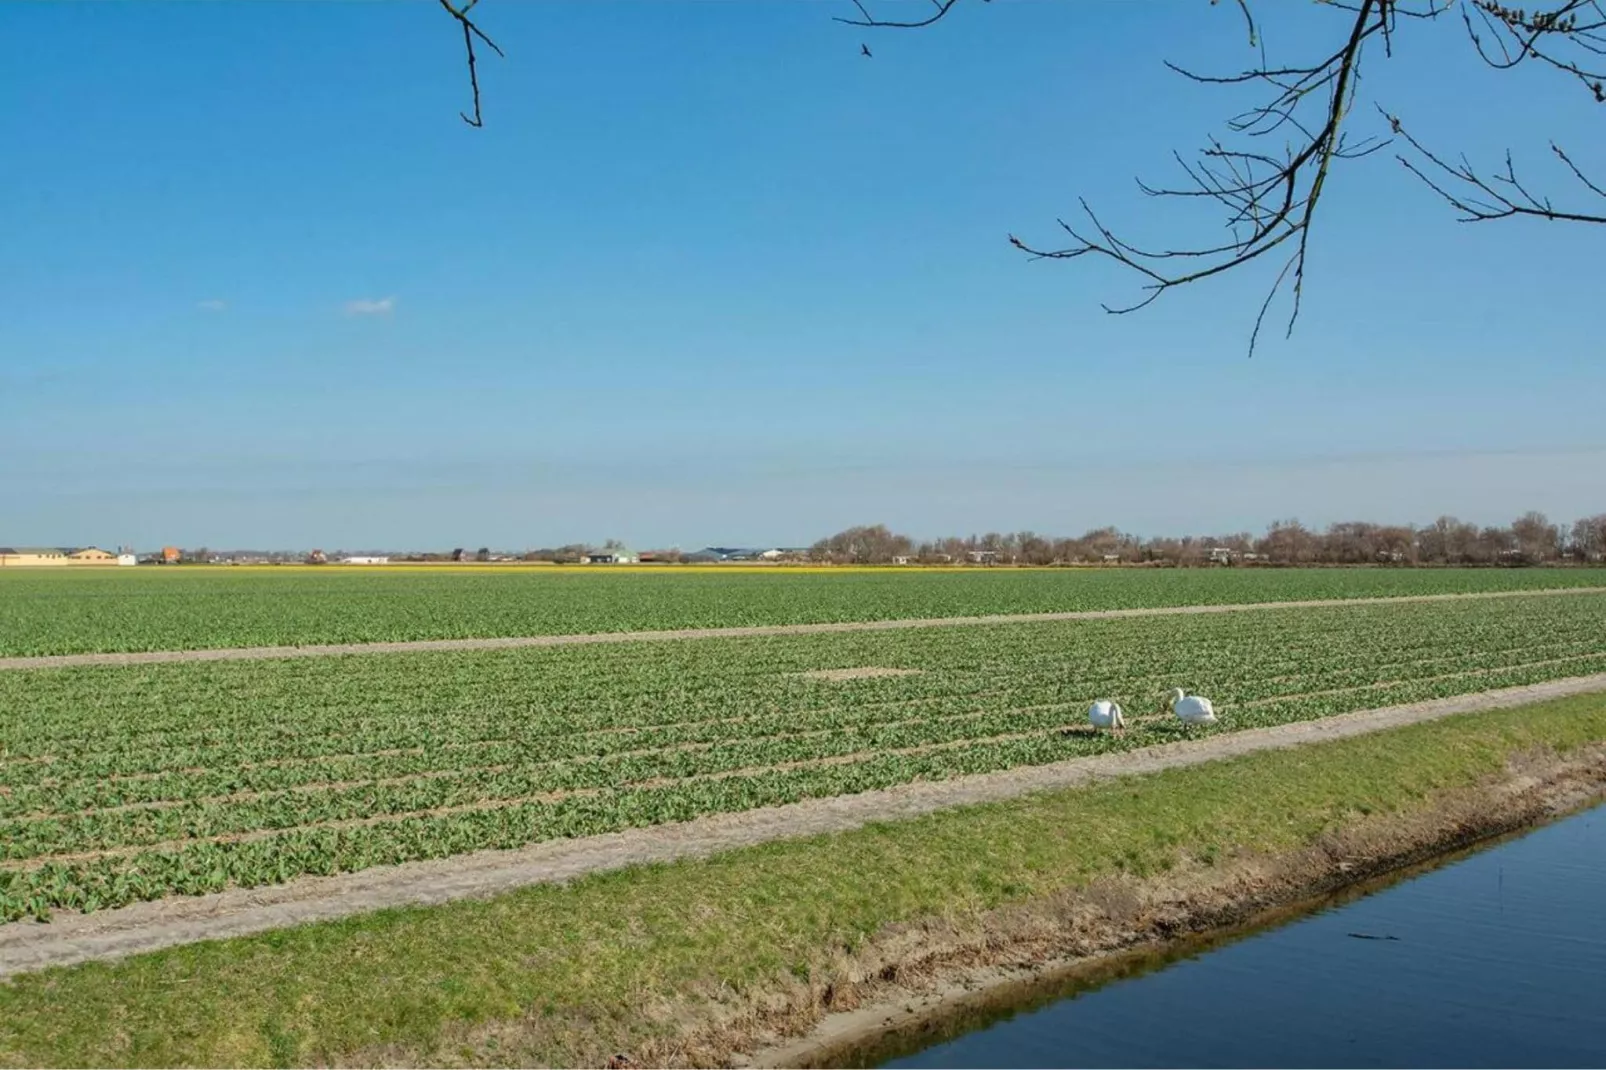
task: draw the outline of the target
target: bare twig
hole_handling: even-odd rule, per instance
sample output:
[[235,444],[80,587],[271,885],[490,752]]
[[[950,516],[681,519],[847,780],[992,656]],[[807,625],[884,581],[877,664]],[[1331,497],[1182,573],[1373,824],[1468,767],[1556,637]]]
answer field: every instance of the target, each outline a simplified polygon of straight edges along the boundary
[[502,49],[478,27],[469,15],[479,0],[468,0],[457,7],[449,0],[439,0],[440,5],[460,24],[462,29],[468,70],[472,93],[473,113],[472,117],[461,111],[460,116],[468,125],[478,128],[483,126],[480,89],[477,76],[476,40],[484,43],[500,57],[504,56]]
[[928,17],[906,21],[880,19],[873,15],[863,0],[851,0],[858,13],[858,17],[851,18],[838,16],[834,17],[834,21],[859,27],[897,29],[917,29],[932,25],[946,16],[957,4],[959,0],[932,0],[934,10]]
[[1497,69],[1509,69],[1530,60],[1575,77],[1592,94],[1596,102],[1606,103],[1606,10],[1598,0],[1567,0],[1544,10],[1529,11],[1506,6],[1496,0],[1467,0],[1462,9],[1463,24],[1481,59]]
[[[1521,216],[1564,222],[1606,224],[1606,211],[1593,212],[1572,208],[1556,208],[1548,197],[1533,193],[1518,175],[1510,151],[1506,153],[1504,169],[1484,178],[1465,157],[1455,162],[1446,160],[1428,149],[1407,131],[1398,117],[1384,113],[1391,127],[1424,162],[1415,162],[1403,155],[1396,156],[1402,165],[1459,213],[1460,222],[1484,222]],[[1606,190],[1583,174],[1568,154],[1560,146],[1551,143],[1552,152],[1579,182],[1596,197],[1606,201]]]

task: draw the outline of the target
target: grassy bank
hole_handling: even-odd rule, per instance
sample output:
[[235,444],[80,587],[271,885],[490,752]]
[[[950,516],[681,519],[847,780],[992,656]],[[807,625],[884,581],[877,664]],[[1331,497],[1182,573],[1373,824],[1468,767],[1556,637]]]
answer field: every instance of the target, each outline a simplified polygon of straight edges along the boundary
[[315,1061],[544,1064],[595,1063],[614,1051],[666,1050],[686,1026],[732,1014],[807,980],[822,986],[856,949],[932,919],[961,919],[1021,904],[1115,874],[1148,876],[1173,868],[1309,845],[1366,815],[1416,813],[1505,769],[1509,759],[1538,749],[1565,752],[1606,738],[1606,696],[1588,696],[1517,709],[1461,717],[1313,748],[1274,752],[1084,790],[1041,796],[814,839],[747,849],[704,861],[612,873],[562,887],[533,888],[488,901],[402,910],[22,977],[0,986],[0,1062],[15,1064],[289,1064]]

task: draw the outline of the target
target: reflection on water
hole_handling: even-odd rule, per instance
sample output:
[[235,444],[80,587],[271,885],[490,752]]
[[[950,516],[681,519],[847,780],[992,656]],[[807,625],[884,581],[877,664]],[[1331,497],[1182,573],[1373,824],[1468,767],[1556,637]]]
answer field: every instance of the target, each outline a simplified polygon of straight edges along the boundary
[[1606,1066],[1606,808],[1598,808],[1368,896],[1136,977],[1072,996],[883,1065],[898,1067],[1140,1067],[1195,1066],[1365,1067]]

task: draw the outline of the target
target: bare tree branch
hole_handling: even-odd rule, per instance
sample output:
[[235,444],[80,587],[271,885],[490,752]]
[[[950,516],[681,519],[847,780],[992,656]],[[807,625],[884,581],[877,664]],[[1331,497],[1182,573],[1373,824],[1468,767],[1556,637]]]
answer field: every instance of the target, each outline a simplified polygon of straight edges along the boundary
[[[1394,143],[1387,135],[1350,138],[1348,128],[1367,46],[1378,40],[1386,57],[1392,56],[1398,20],[1431,24],[1460,5],[1461,22],[1478,57],[1498,71],[1534,63],[1580,81],[1598,102],[1606,102],[1606,0],[1554,0],[1538,11],[1511,7],[1499,0],[1317,0],[1318,6],[1352,15],[1332,48],[1303,63],[1272,65],[1250,0],[1234,0],[1260,62],[1234,75],[1201,73],[1167,61],[1166,67],[1195,85],[1263,88],[1262,102],[1226,120],[1226,135],[1209,137],[1192,158],[1173,153],[1182,177],[1173,185],[1136,182],[1142,195],[1218,205],[1227,238],[1190,245],[1147,249],[1121,236],[1082,201],[1083,223],[1057,222],[1070,241],[1062,247],[1030,243],[1010,233],[1009,242],[1033,259],[1067,260],[1088,256],[1114,261],[1138,276],[1142,295],[1131,303],[1103,306],[1114,315],[1145,308],[1167,291],[1252,265],[1277,248],[1286,253],[1254,321],[1249,350],[1252,355],[1268,312],[1279,293],[1290,296],[1289,334],[1297,322],[1303,298],[1311,229],[1337,161],[1360,159]],[[1525,216],[1563,222],[1604,223],[1606,210],[1590,204],[1559,207],[1520,176],[1508,151],[1503,170],[1485,175],[1464,158],[1452,162],[1428,149],[1392,114],[1379,108],[1391,131],[1412,153],[1396,155],[1401,164],[1470,223]],[[951,16],[960,0],[930,0],[911,16],[883,17],[876,11],[885,0],[846,0],[854,14],[833,17],[836,22],[861,28],[914,30],[929,27]],[[462,28],[474,112],[459,114],[470,126],[483,127],[476,45],[503,52],[470,17],[479,0],[437,0]],[[1606,200],[1606,181],[1593,181],[1558,144],[1551,151],[1589,202]]]
[[[1361,0],[1342,46],[1307,65],[1272,68],[1264,66],[1229,76],[1201,75],[1168,63],[1171,69],[1200,84],[1266,84],[1274,90],[1272,99],[1229,121],[1229,130],[1249,138],[1261,138],[1288,127],[1301,137],[1278,154],[1228,146],[1213,137],[1194,163],[1175,157],[1192,188],[1154,187],[1139,181],[1140,191],[1155,197],[1207,198],[1227,207],[1230,241],[1198,247],[1144,250],[1117,236],[1083,203],[1092,231],[1079,230],[1061,220],[1061,227],[1074,241],[1059,249],[1042,248],[1011,235],[1010,242],[1036,259],[1070,259],[1090,255],[1111,259],[1143,277],[1146,296],[1131,304],[1104,308],[1119,315],[1145,308],[1168,290],[1210,278],[1251,263],[1272,250],[1292,243],[1294,249],[1276,276],[1257,317],[1249,346],[1252,353],[1271,302],[1287,284],[1294,299],[1287,330],[1298,320],[1310,230],[1334,160],[1362,156],[1382,147],[1375,139],[1353,144],[1344,137],[1343,124],[1353,100],[1364,42],[1390,25],[1391,0]],[[1184,273],[1164,271],[1160,263],[1181,258],[1210,261]],[[1299,116],[1313,100],[1322,104],[1309,124]]]
[[1503,5],[1496,0],[1467,0],[1462,9],[1463,23],[1480,58],[1497,69],[1507,70],[1531,60],[1573,76],[1591,92],[1596,102],[1606,102],[1606,11],[1597,0],[1567,0],[1549,9],[1531,12]]
[[[1250,46],[1255,47],[1259,44],[1257,27],[1248,0],[1235,0],[1244,18],[1247,25]],[[1211,0],[1212,5],[1216,4],[1219,0]]]
[[[1606,224],[1606,206],[1595,212],[1555,207],[1548,197],[1534,194],[1517,175],[1510,151],[1506,153],[1504,170],[1484,178],[1463,155],[1458,162],[1447,161],[1424,146],[1408,132],[1398,117],[1384,113],[1391,127],[1426,163],[1417,163],[1400,154],[1396,157],[1403,166],[1455,209],[1461,222],[1482,222],[1521,216],[1535,217],[1551,221]],[[1563,149],[1552,142],[1551,150],[1578,182],[1597,198],[1606,201],[1606,190],[1585,176]]]
[[[1211,136],[1193,159],[1174,153],[1183,181],[1169,186],[1137,182],[1143,195],[1213,202],[1224,209],[1229,240],[1158,249],[1140,248],[1104,223],[1085,200],[1080,202],[1085,225],[1057,221],[1071,242],[1061,248],[1035,244],[1011,234],[1008,241],[1033,259],[1073,259],[1090,256],[1112,260],[1139,276],[1143,293],[1135,302],[1103,306],[1111,314],[1126,314],[1148,306],[1169,290],[1249,266],[1275,248],[1288,251],[1256,316],[1249,343],[1252,355],[1273,300],[1286,290],[1292,303],[1287,329],[1291,333],[1301,309],[1311,229],[1336,161],[1365,158],[1391,144],[1386,135],[1350,139],[1345,124],[1354,103],[1366,46],[1376,37],[1390,57],[1398,18],[1431,23],[1450,11],[1457,0],[1317,0],[1323,6],[1353,14],[1346,34],[1331,51],[1306,63],[1272,66],[1248,0],[1236,0],[1261,61],[1257,65],[1235,74],[1206,74],[1167,61],[1166,67],[1197,85],[1264,86],[1267,99],[1226,122],[1231,141]],[[1460,0],[1464,22],[1478,55],[1500,70],[1531,59],[1582,80],[1599,100],[1606,59],[1606,15],[1599,0],[1564,0],[1543,11],[1524,11],[1493,0]],[[1526,216],[1573,222],[1601,222],[1599,214],[1575,207],[1560,208],[1522,182],[1508,154],[1505,171],[1485,179],[1464,160],[1454,165],[1427,151],[1390,116],[1390,126],[1421,158],[1400,162],[1470,221]],[[939,10],[929,19],[903,22],[873,17],[864,0],[852,0],[861,16],[854,25],[916,29],[950,13],[955,0],[933,0]],[[1559,146],[1551,149],[1577,182],[1598,198],[1606,184],[1591,181]],[[1255,145],[1274,136],[1293,139],[1279,149]]]
[[483,42],[500,57],[505,56],[501,48],[479,28],[469,15],[479,0],[468,0],[460,6],[454,6],[451,0],[439,0],[440,5],[460,24],[462,29],[468,70],[472,93],[473,113],[472,117],[461,111],[460,116],[468,125],[478,128],[483,126],[480,89],[477,77],[476,39]]
[[860,15],[856,18],[834,17],[834,21],[854,26],[874,28],[918,29],[932,25],[945,17],[957,4],[959,0],[932,0],[934,10],[932,14],[923,19],[908,21],[885,20],[875,17],[866,6],[863,0],[851,0]]

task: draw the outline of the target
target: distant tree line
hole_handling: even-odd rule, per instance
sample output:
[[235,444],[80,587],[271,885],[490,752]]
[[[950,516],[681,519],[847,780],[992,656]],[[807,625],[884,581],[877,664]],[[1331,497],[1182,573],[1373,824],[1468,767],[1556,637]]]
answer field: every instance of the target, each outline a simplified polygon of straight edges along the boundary
[[[920,541],[882,525],[855,526],[817,541],[804,556],[787,553],[780,560],[844,564],[968,564],[1063,565],[1113,563],[1170,566],[1240,565],[1426,565],[1515,566],[1606,563],[1606,513],[1583,518],[1566,527],[1552,522],[1542,513],[1529,511],[1506,526],[1481,526],[1445,515],[1424,526],[1345,521],[1316,530],[1295,519],[1275,521],[1258,537],[1246,532],[1144,538],[1107,525],[1074,537],[1051,536],[1028,531],[950,537]],[[475,562],[512,561],[576,563],[597,552],[592,544],[576,543],[516,553],[493,552],[490,548],[387,554],[399,562]],[[324,552],[212,551],[204,547],[180,553],[181,563],[249,560],[274,563],[297,560],[320,563],[330,559]],[[668,565],[684,560],[680,550],[643,551],[639,559]],[[602,551],[623,551],[624,543],[612,538],[602,544]]]
[[1275,521],[1259,538],[1248,532],[1144,538],[1105,526],[1076,537],[1054,537],[1033,532],[993,533],[919,541],[879,525],[853,527],[818,541],[811,550],[814,560],[838,564],[943,563],[989,563],[1035,565],[1105,563],[1110,562],[1183,566],[1222,565],[1443,565],[1528,566],[1558,563],[1598,563],[1606,558],[1606,513],[1584,518],[1565,528],[1538,512],[1527,512],[1507,526],[1480,526],[1446,515],[1424,526],[1380,524],[1362,521],[1335,522],[1323,530],[1310,529],[1296,519]]

